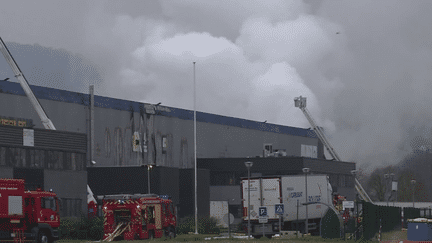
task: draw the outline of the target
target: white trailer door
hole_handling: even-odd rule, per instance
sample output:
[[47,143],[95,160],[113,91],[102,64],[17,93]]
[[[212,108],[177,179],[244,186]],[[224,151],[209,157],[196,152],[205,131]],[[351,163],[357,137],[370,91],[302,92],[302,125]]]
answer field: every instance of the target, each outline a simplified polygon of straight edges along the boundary
[[[258,219],[259,217],[258,210],[261,205],[260,184],[260,180],[258,179],[251,179],[250,182],[250,212],[251,214],[250,218],[253,219]],[[248,180],[246,179],[242,181],[243,194],[245,215],[245,219],[249,218],[248,217],[247,212],[248,214],[247,206],[248,208]]]
[[284,210],[284,221],[290,221],[301,220],[305,218],[305,207],[301,204],[305,203],[305,183],[304,176],[286,176],[282,178],[282,187]]
[[[328,201],[328,197],[327,182],[326,176],[316,175],[311,175],[313,176],[308,176],[308,202],[322,202],[326,203]],[[322,218],[325,214],[327,210],[328,207],[324,205],[320,204],[311,204],[313,205],[309,205],[308,209],[310,218]]]
[[280,196],[281,198],[280,191],[280,179],[278,178],[264,178],[266,179],[262,179],[262,186],[263,202],[263,206],[267,206],[267,211],[268,219],[278,219],[278,217],[275,213],[275,205],[281,203]]

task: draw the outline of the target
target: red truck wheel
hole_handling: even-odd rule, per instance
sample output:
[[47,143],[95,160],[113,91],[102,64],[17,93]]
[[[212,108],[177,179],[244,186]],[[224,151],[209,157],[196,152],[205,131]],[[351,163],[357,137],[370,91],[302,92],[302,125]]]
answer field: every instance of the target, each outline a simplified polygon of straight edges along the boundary
[[39,231],[38,233],[37,242],[40,243],[48,243],[49,241],[48,242],[48,237],[45,233],[44,231]]

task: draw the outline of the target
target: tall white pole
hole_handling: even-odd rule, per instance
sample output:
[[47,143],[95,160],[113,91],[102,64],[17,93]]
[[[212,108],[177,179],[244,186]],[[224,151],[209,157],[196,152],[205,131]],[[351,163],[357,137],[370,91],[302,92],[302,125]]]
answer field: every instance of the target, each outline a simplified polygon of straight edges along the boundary
[[304,172],[305,176],[305,192],[306,204],[305,202],[306,207],[305,228],[305,234],[308,235],[308,203],[308,190],[307,175],[310,171],[310,168],[303,168],[302,171]]
[[153,167],[151,165],[147,165],[148,173],[147,178],[148,176],[148,194],[151,194],[150,178],[150,169]]
[[307,177],[307,171],[305,174],[305,192],[306,196],[305,194],[306,200],[306,212],[305,229],[305,234],[308,235],[308,203],[307,205],[308,201],[308,192],[307,188],[308,190]]
[[196,133],[196,86],[195,67],[195,63],[197,62],[193,62],[194,80],[194,158],[195,178],[195,195],[194,199],[195,207],[195,234],[198,234],[198,216],[197,197],[197,158]]
[[250,238],[250,167],[246,168],[248,169],[248,241]]
[[94,85],[90,85],[90,164],[89,164],[90,166],[93,165],[94,157]]

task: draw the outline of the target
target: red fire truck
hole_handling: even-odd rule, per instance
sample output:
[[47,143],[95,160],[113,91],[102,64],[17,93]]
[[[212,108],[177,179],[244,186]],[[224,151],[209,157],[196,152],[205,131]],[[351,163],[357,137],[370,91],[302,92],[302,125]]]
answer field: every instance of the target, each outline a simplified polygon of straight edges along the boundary
[[0,179],[0,241],[14,240],[16,242],[22,242],[28,240],[35,240],[40,243],[51,242],[58,240],[58,228],[60,225],[60,218],[58,214],[59,209],[58,200],[55,193],[44,191],[38,188],[36,191],[26,191],[24,185],[24,180],[20,179]]
[[176,237],[176,218],[173,203],[167,196],[158,196],[154,194],[124,194],[120,195],[115,195],[105,196],[103,200],[104,226],[104,241],[109,241],[121,239],[126,240],[160,238],[163,236],[171,238]]

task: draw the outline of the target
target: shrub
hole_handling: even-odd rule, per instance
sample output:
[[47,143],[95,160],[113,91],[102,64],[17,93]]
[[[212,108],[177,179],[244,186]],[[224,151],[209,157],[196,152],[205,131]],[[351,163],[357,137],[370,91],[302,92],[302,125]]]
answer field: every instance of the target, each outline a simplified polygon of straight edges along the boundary
[[60,239],[78,239],[82,240],[85,239],[94,240],[98,240],[102,239],[103,235],[103,218],[96,217],[89,219],[83,215],[82,215],[80,219],[72,218],[62,218],[59,229]]
[[198,226],[198,233],[203,234],[216,234],[220,233],[220,230],[218,226],[217,228],[217,219],[213,217],[207,217],[199,219]]
[[[198,220],[198,233],[201,234],[209,234],[220,233],[220,229],[217,226],[217,219],[213,217],[200,217]],[[191,216],[185,218],[181,220],[177,228],[177,233],[180,234],[188,234],[188,232],[195,232],[195,218]]]
[[246,232],[247,234],[247,225],[244,224],[242,220],[241,222],[239,222],[236,226],[236,231],[240,233],[244,233]]

